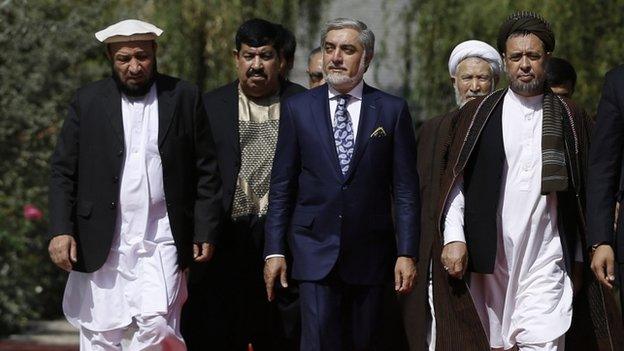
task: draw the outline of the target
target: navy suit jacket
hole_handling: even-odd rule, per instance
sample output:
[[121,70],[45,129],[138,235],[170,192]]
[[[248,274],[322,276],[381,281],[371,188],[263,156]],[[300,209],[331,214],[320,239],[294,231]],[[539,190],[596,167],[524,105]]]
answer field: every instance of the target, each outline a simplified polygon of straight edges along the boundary
[[[324,85],[289,98],[282,104],[278,140],[272,173],[266,229],[265,254],[282,254],[286,251],[287,237],[293,257],[292,277],[296,280],[317,281],[326,277],[335,266],[343,281],[350,284],[380,284],[391,279],[396,255],[418,258],[420,213],[419,188],[416,164],[416,145],[412,122],[405,100],[364,85],[360,119],[354,153],[348,173],[344,176],[339,167],[329,110],[328,87]],[[371,136],[379,128],[383,128],[385,136]]]
[[624,146],[624,65],[615,68],[606,74],[601,98],[598,108],[598,115],[593,130],[590,148],[588,164],[587,195],[587,244],[590,246],[603,243],[615,246],[617,262],[624,263],[624,206],[620,205],[617,227],[618,232],[614,233],[614,226],[616,202],[621,202],[624,197],[624,176],[623,171],[624,165],[622,161]]

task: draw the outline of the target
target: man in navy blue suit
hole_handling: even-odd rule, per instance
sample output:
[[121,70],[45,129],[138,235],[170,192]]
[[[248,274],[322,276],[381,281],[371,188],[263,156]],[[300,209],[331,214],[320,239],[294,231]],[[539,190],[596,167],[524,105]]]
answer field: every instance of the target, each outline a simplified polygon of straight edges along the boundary
[[292,277],[300,282],[300,293],[302,321],[301,350],[380,350],[379,340],[383,288],[394,278],[394,287],[399,294],[411,291],[415,275],[419,241],[419,189],[416,165],[416,146],[411,118],[405,101],[364,84],[363,76],[373,58],[375,37],[363,22],[341,18],[327,23],[321,37],[323,68],[327,84],[289,98],[282,104],[278,139],[271,179],[265,243],[265,281],[269,300],[273,299],[276,286],[286,287],[286,261],[283,256],[288,241],[293,257]]

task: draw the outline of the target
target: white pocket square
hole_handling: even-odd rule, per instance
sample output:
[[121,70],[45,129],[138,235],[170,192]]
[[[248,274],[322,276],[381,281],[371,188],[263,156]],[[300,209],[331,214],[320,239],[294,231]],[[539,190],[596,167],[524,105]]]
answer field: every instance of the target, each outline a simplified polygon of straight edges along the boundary
[[379,126],[381,127],[377,127],[370,136],[370,138],[379,138],[384,137],[387,135],[383,127]]

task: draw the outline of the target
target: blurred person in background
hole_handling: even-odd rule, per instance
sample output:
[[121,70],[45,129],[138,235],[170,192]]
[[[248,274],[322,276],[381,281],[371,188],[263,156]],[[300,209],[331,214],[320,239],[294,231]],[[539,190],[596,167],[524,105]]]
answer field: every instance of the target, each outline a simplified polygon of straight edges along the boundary
[[308,57],[308,66],[306,72],[309,78],[309,88],[311,89],[326,83],[323,73],[322,64],[322,55],[321,48],[317,47],[311,51]]
[[556,57],[551,57],[546,68],[547,82],[551,90],[556,94],[570,99],[574,93],[577,79],[577,75],[575,70],[571,63],[562,58]]

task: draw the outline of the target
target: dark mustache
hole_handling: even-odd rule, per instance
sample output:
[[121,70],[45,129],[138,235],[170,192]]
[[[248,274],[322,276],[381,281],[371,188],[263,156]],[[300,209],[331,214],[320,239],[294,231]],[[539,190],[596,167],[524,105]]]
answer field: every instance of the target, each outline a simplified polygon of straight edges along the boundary
[[344,69],[346,68],[342,66],[338,66],[332,65],[330,64],[328,67],[328,69]]
[[247,71],[246,76],[249,78],[255,75],[257,75],[267,78],[267,76],[263,69],[262,68],[258,69],[251,68]]

